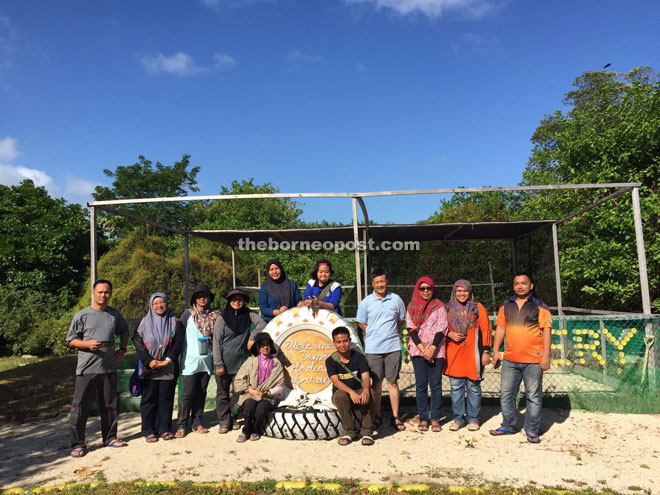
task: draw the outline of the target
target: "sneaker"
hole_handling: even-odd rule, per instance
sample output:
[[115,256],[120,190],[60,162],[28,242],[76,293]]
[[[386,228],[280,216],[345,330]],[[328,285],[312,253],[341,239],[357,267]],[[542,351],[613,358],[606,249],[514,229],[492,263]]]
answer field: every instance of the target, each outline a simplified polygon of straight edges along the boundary
[[480,425],[477,423],[473,423],[472,421],[470,424],[469,422],[468,429],[470,431],[477,431],[480,429]]

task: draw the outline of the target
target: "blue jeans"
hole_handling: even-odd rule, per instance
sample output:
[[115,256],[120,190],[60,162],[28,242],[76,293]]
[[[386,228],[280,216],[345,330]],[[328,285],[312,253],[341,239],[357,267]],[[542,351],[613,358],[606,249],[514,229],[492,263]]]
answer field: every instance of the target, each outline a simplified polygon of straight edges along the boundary
[[412,360],[415,375],[416,385],[416,401],[420,421],[429,421],[428,389],[430,385],[431,392],[430,419],[433,421],[439,421],[442,402],[442,373],[444,369],[445,359],[436,359],[432,364],[422,357],[413,355]]
[[525,384],[526,406],[524,429],[528,434],[539,434],[542,409],[542,387],[543,373],[539,363],[519,363],[503,360],[501,375],[501,408],[503,417],[502,428],[514,432],[516,428],[516,396],[519,390],[521,381]]
[[454,416],[454,422],[463,425],[465,424],[466,402],[466,388],[467,390],[467,421],[470,423],[480,424],[479,418],[481,403],[481,385],[479,380],[474,380],[464,377],[457,378],[455,377],[449,377],[451,388],[451,397]]

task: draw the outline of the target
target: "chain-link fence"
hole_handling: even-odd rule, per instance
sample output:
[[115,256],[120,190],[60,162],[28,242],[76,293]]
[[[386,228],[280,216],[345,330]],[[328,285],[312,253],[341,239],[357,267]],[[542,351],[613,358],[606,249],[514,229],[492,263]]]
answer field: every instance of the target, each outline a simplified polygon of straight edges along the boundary
[[[647,318],[619,315],[615,316],[567,316],[553,319],[553,330],[551,354],[551,369],[544,373],[543,388],[545,397],[568,399],[564,403],[577,407],[591,410],[633,412],[660,412],[660,396],[657,391],[660,386],[660,358],[658,351],[657,341],[660,330],[660,316]],[[498,398],[500,391],[500,370],[487,365],[482,384],[482,394],[484,398]],[[415,397],[415,379],[412,364],[404,349],[404,361],[399,384],[403,395]],[[443,381],[443,391],[449,391],[449,381],[446,376]],[[403,339],[405,349],[409,337],[405,331]],[[492,319],[493,330],[496,324]]]

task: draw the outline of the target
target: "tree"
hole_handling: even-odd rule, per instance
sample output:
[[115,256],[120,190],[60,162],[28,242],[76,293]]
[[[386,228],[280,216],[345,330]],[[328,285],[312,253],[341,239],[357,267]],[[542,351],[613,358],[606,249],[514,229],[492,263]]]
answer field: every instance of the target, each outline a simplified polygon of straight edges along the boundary
[[0,311],[3,315],[0,327],[1,346],[16,352],[44,352],[45,336],[36,332],[39,322],[51,317],[57,317],[75,301],[89,265],[88,226],[85,209],[76,204],[67,204],[64,199],[51,198],[44,187],[35,187],[32,181],[26,180],[17,186],[0,186],[0,249]]
[[[196,178],[200,170],[200,166],[190,167],[190,155],[183,155],[181,160],[168,167],[156,161],[155,168],[151,161],[140,155],[137,162],[128,166],[118,166],[114,172],[104,168],[104,174],[113,179],[112,187],[97,186],[92,195],[96,201],[123,199],[153,198],[186,196],[189,191],[195,192],[199,191]],[[144,218],[176,228],[187,228],[190,224],[193,209],[183,202],[168,202],[125,205],[118,208],[138,215]],[[99,222],[110,237],[119,238],[127,236],[129,220],[115,215],[102,215]]]
[[[577,78],[564,101],[570,108],[566,113],[558,110],[544,118],[532,138],[534,147],[522,180],[525,185],[564,183],[636,182],[642,183],[640,191],[651,290],[654,309],[660,308],[657,298],[660,285],[660,205],[658,185],[660,177],[660,83],[657,76],[647,67],[634,69],[626,74],[610,72],[586,72]],[[585,215],[560,227],[562,285],[570,305],[604,309],[637,311],[641,309],[635,239],[629,195],[625,195]],[[530,216],[545,214],[557,219],[591,203],[606,193],[602,189],[568,193],[562,192],[525,195],[523,213]]]

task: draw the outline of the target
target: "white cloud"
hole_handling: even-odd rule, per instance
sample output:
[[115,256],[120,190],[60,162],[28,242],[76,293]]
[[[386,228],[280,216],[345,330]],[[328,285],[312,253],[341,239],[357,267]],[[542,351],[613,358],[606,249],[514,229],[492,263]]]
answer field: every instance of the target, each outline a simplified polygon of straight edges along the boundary
[[225,68],[233,66],[238,63],[235,58],[227,54],[223,54],[216,53],[214,56],[215,62],[215,66],[219,68]]
[[45,172],[41,170],[33,169],[21,166],[16,166],[9,164],[0,163],[0,183],[8,186],[20,184],[23,180],[28,179],[32,180],[36,186],[45,186],[50,193],[53,193],[57,188],[52,178]]
[[11,137],[7,137],[0,140],[0,163],[12,162],[19,154],[17,144],[17,140]]
[[348,4],[361,4],[374,6],[377,10],[388,9],[402,16],[421,14],[433,20],[438,19],[446,12],[454,12],[474,18],[481,18],[503,4],[505,0],[342,0]]
[[317,63],[322,61],[322,57],[304,53],[296,49],[290,49],[286,57],[286,61],[294,64],[307,63]]
[[86,198],[90,198],[97,184],[91,181],[81,178],[67,175],[66,180],[66,184],[65,191],[67,196],[73,196]]
[[192,76],[207,71],[208,69],[196,65],[193,58],[189,55],[183,52],[179,52],[170,56],[166,56],[161,53],[154,55],[142,55],[141,61],[146,71],[151,74],[157,75],[163,73],[183,77]]

